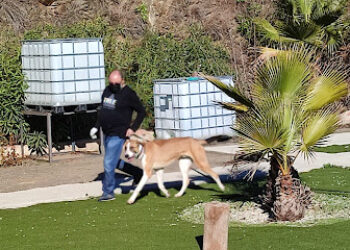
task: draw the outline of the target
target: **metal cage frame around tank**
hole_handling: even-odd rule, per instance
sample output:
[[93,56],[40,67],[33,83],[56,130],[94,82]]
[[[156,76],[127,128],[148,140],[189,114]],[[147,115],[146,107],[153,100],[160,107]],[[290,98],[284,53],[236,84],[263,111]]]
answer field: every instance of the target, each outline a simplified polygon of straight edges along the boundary
[[[50,53],[50,46],[47,50],[47,53],[32,53],[32,55],[26,53],[22,54],[22,65],[23,66],[23,57],[61,57],[61,67],[52,67],[51,63],[46,69],[44,66],[35,68],[34,69],[30,68],[22,67],[23,70],[28,71],[41,71],[60,70],[62,75],[65,69],[72,70],[85,68],[86,69],[91,69],[89,58],[87,58],[87,67],[76,67],[74,56],[85,55],[98,55],[98,66],[94,68],[103,69],[103,74],[100,69],[99,78],[100,84],[97,96],[95,101],[91,102],[80,102],[64,104],[63,102],[60,106],[51,105],[48,103],[25,103],[25,109],[23,113],[26,116],[42,116],[46,117],[48,150],[49,162],[51,163],[53,158],[52,153],[51,120],[52,116],[57,114],[67,116],[71,121],[73,116],[80,112],[91,113],[97,112],[97,105],[100,104],[102,92],[105,87],[104,50],[103,49],[102,38],[74,38],[72,39],[57,39],[35,40],[28,40],[22,41],[22,53],[23,53],[23,44],[28,43],[45,44],[49,47],[49,44],[59,44],[60,48],[60,53]],[[87,51],[83,53],[75,53],[74,48],[74,43],[84,42],[88,44],[86,46]],[[63,56],[73,56],[73,68],[64,68]],[[63,53],[63,43],[70,43],[72,46],[72,53]],[[100,153],[103,153],[103,135],[100,129],[100,138],[92,141],[98,142],[100,146]],[[94,53],[89,51],[89,42],[97,42],[97,52]],[[71,139],[72,151],[75,151],[76,142],[77,142],[72,134],[72,123],[71,126]],[[86,77],[91,81],[89,70]],[[78,93],[74,84],[74,93]],[[51,81],[40,81],[43,83],[53,82]],[[62,83],[65,81],[61,80],[55,82]],[[49,93],[38,93],[42,95],[46,95]],[[22,156],[23,154],[23,144],[21,144],[22,150]],[[63,92],[67,95],[67,90]],[[75,76],[73,81],[76,81]],[[25,91],[27,93],[31,92]]]
[[[225,96],[225,94],[220,90],[203,78],[192,78],[181,77],[183,78],[165,79],[158,79],[153,81],[154,85],[154,100],[155,120],[156,124],[155,128],[157,136],[163,138],[165,133],[169,133],[173,136],[184,135],[199,138],[204,138],[213,135],[219,134],[218,131],[220,130],[227,134],[233,134],[233,132],[230,128],[235,119],[234,112],[225,110],[213,102],[216,98],[217,101],[234,101],[230,98]],[[163,117],[159,116],[159,112],[163,112],[170,108],[169,105],[170,101],[174,105],[172,108],[174,111],[174,117]],[[183,107],[178,103],[173,103],[177,96],[180,100],[180,96],[187,96],[189,101],[188,106]],[[158,85],[171,85],[171,93],[163,93],[160,89],[156,90]],[[171,127],[161,127],[160,121],[165,120],[173,121],[174,125]],[[233,84],[232,76],[218,76],[219,79]],[[185,94],[181,94],[179,88],[180,84],[184,84],[187,85],[187,91]],[[191,92],[191,84],[196,82],[198,83],[198,91]],[[187,128],[181,127],[181,121],[189,121],[191,128]],[[190,112],[185,118],[180,115],[182,109]],[[199,106],[197,101],[194,105],[191,96],[198,96]],[[209,94],[218,97],[211,100],[209,100]],[[205,90],[202,89],[201,81],[205,82]],[[203,108],[207,108],[206,114],[203,114]],[[215,110],[217,109],[222,110],[221,114]],[[215,120],[215,124],[211,124],[211,120]],[[195,127],[194,124],[197,119],[197,123]],[[212,86],[209,91],[208,86]],[[217,123],[221,119],[221,124]],[[225,122],[226,118],[230,122]],[[164,103],[160,103],[162,99]],[[197,112],[193,111],[197,108]],[[199,126],[198,120],[200,120],[200,124]],[[206,132],[203,130],[210,130]],[[174,92],[174,86],[176,90]]]
[[[102,38],[75,38],[73,39],[57,39],[35,40],[28,40],[22,41],[22,70],[27,75],[29,88],[25,92],[29,100],[26,100],[25,104],[32,105],[59,106],[65,106],[79,104],[84,104],[99,103],[101,95],[105,85],[104,50],[103,49]],[[85,43],[84,50],[78,46]],[[36,65],[30,67],[31,61]],[[55,104],[57,98],[60,102]],[[30,49],[31,45],[37,46]],[[68,84],[73,85],[68,87]],[[82,98],[80,102],[79,98]]]

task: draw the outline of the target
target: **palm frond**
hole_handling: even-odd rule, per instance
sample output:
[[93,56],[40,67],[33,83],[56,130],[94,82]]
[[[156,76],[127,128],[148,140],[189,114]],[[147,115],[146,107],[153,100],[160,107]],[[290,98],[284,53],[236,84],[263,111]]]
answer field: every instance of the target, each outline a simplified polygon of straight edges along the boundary
[[234,129],[242,138],[242,146],[246,152],[257,151],[263,151],[277,149],[282,147],[285,141],[284,132],[282,126],[281,127],[282,122],[280,118],[280,109],[276,106],[277,107],[270,106],[270,108],[266,108],[265,106],[262,106],[250,111],[245,113],[237,120],[235,124]]
[[337,50],[341,45],[344,41],[349,33],[350,23],[350,21],[342,17],[341,17],[337,19],[337,20],[330,24],[324,27],[324,31],[323,40],[325,41],[325,45],[326,45],[329,52],[333,52]]
[[259,18],[255,18],[254,21],[255,25],[256,24],[258,31],[262,33],[265,39],[277,42],[284,43],[289,43],[296,42],[298,41],[290,37],[285,36],[282,34],[281,33],[279,29],[275,27],[266,20],[264,19]]
[[337,20],[341,17],[345,10],[345,5],[346,5],[345,1],[328,1],[328,4],[323,1],[317,1],[317,3],[312,14],[312,20],[318,25],[325,27],[333,23],[337,22]]
[[299,44],[291,44],[293,45],[284,46],[280,48],[260,47],[258,47],[260,54],[259,59],[266,61],[266,60],[279,55],[290,56],[293,54],[298,54],[295,56],[299,56],[300,60],[306,61],[309,62],[311,58],[311,56],[314,52],[310,46]]
[[275,20],[274,24],[269,23],[267,20],[258,18],[253,20],[257,27],[257,31],[261,33],[266,40],[284,44],[297,43],[304,43],[312,45],[319,49],[327,48],[328,53],[333,52],[337,49],[348,35],[346,31],[347,22],[345,13],[347,1],[300,0],[288,0],[287,11],[290,15],[289,18]]
[[260,18],[256,18],[253,20],[259,31],[263,33],[266,39],[267,38],[273,41],[279,41],[280,37],[280,35],[277,29],[265,19]]
[[301,108],[303,104],[301,102],[298,104],[293,104],[289,106],[285,106],[282,115],[284,120],[283,121],[282,125],[284,133],[285,142],[283,148],[283,150],[287,153],[293,150],[300,139],[300,135],[301,127],[303,126],[305,117],[305,111]]
[[320,109],[326,105],[338,100],[343,97],[347,94],[347,84],[345,80],[345,75],[335,71],[329,70],[320,76],[312,80],[312,82],[308,91],[308,97],[305,106],[305,110],[316,110]]
[[334,132],[339,125],[339,118],[337,113],[333,113],[329,110],[321,110],[309,118],[302,132],[302,142],[299,150],[306,154],[312,151],[314,145],[321,140],[330,134]]
[[294,15],[301,15],[306,22],[310,21],[311,16],[312,12],[313,9],[315,4],[315,0],[291,0],[296,4],[298,11],[298,13],[294,13]]
[[320,47],[322,44],[322,31],[321,27],[310,21],[309,22],[301,21],[297,23],[289,22],[288,23],[279,21],[280,22],[276,22],[276,25],[279,31],[280,31],[280,35],[294,40],[292,42],[305,43]]
[[220,104],[223,108],[230,110],[233,110],[239,112],[246,112],[250,109],[245,105],[231,102],[223,102],[217,101],[216,103]]
[[273,57],[268,60],[258,71],[256,83],[255,87],[255,91],[257,96],[265,96],[269,93],[274,92],[279,92],[282,98],[285,98],[291,100],[295,97],[295,95],[310,77],[311,73],[309,62],[310,58],[309,59],[308,51],[304,49],[299,52],[296,51],[283,53],[279,53],[278,56]]
[[282,52],[281,50],[267,47],[259,47],[260,53],[259,59],[263,61],[265,61],[273,57],[278,55],[278,54]]
[[201,73],[199,73],[200,76],[208,80],[209,81],[224,92],[225,94],[244,105],[251,108],[252,106],[253,108],[253,103],[238,90],[239,89],[233,86],[234,85],[229,85],[222,82],[216,78],[212,76],[205,75]]

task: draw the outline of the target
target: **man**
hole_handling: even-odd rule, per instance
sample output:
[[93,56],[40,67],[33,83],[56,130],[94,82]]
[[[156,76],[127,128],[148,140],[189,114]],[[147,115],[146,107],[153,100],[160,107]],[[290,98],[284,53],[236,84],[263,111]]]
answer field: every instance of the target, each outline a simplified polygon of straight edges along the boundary
[[[140,100],[134,91],[125,84],[122,73],[118,70],[113,70],[109,76],[109,86],[106,87],[102,95],[101,109],[98,114],[98,118],[95,127],[91,129],[90,136],[94,137],[100,125],[104,134],[104,145],[105,149],[104,164],[104,178],[102,182],[103,195],[100,197],[99,201],[106,201],[115,199],[114,195],[115,181],[115,169],[118,163],[120,169],[125,172],[136,176],[134,179],[142,177],[142,170],[136,167],[122,161],[120,157],[125,139],[127,137],[134,133],[139,127],[146,115],[145,110]],[[133,110],[138,113],[132,125],[131,122]]]

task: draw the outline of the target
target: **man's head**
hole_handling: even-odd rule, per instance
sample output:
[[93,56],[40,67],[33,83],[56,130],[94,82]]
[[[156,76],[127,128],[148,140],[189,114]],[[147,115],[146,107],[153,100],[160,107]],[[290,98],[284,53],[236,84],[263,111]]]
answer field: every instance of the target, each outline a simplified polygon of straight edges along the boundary
[[125,85],[125,81],[124,81],[122,72],[118,70],[113,70],[110,74],[108,79],[109,81],[109,85],[112,92],[115,93],[119,92],[121,88],[123,88]]

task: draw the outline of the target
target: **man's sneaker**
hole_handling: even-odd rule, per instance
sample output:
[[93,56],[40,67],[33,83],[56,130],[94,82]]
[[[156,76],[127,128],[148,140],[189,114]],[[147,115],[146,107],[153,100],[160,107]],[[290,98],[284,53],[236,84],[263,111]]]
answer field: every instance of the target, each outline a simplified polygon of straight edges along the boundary
[[98,201],[100,202],[103,201],[110,201],[115,199],[115,196],[111,194],[103,194],[99,199]]

